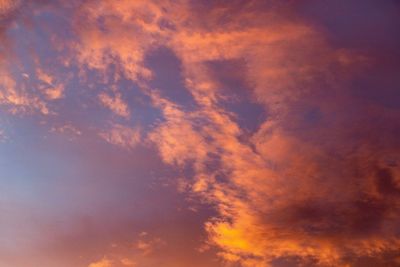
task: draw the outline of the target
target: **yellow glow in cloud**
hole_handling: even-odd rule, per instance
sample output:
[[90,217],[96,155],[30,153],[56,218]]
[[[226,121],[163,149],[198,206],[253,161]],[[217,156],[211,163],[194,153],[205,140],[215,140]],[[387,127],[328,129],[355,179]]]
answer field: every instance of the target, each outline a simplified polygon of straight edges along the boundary
[[104,258],[101,260],[96,262],[90,263],[88,267],[113,267],[112,262],[106,258]]

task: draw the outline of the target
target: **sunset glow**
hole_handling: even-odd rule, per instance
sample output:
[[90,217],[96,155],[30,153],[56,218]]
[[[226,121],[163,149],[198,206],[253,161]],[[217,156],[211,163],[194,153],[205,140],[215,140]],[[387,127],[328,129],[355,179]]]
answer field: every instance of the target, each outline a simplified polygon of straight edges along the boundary
[[0,0],[0,267],[395,267],[400,265],[400,3],[395,0],[215,0]]

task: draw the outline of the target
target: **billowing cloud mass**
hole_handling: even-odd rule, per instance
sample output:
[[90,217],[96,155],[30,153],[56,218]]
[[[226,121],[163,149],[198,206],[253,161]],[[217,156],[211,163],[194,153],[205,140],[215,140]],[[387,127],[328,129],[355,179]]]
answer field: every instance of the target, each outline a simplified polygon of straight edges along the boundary
[[332,266],[400,266],[400,125],[399,30],[400,24],[400,4],[394,0],[282,1],[96,0],[67,2],[63,1],[0,1],[0,124],[0,209],[4,215],[0,220],[0,266],[154,267],[221,266],[235,267]]

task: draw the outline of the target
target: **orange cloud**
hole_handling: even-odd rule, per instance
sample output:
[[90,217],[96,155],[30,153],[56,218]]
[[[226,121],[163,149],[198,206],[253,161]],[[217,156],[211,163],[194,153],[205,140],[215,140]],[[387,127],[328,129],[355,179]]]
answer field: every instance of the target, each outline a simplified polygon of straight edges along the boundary
[[37,111],[45,115],[49,114],[50,112],[45,102],[38,97],[29,93],[22,84],[18,84],[10,74],[6,71],[2,71],[0,75],[0,104],[5,105],[9,110],[12,113],[26,112]]
[[12,12],[18,8],[20,6],[21,2],[20,0],[1,0],[0,3],[0,15],[3,16],[4,16]]
[[130,112],[127,104],[123,101],[120,93],[115,93],[115,97],[114,98],[105,93],[101,93],[99,96],[100,101],[104,106],[109,108],[112,112],[119,116],[126,118],[129,118],[130,114]]
[[166,245],[166,242],[160,238],[154,237],[150,237],[146,232],[142,232],[139,239],[136,243],[134,247],[140,251],[141,251],[142,255],[147,256],[152,253]]
[[149,139],[158,145],[161,156],[165,162],[178,165],[183,165],[188,160],[200,158],[205,158],[207,153],[206,146],[203,146],[204,142],[203,137],[199,135],[193,127],[189,116],[182,111],[178,106],[165,99],[160,98],[157,94],[153,95],[154,104],[162,109],[167,122],[161,125],[149,135]]
[[43,92],[45,96],[48,100],[54,100],[62,98],[64,93],[64,86],[61,84],[56,82],[56,78],[53,76],[43,71],[43,70],[39,68],[35,71],[37,72],[37,76],[38,80],[42,83],[38,86]]
[[[76,46],[77,59],[79,63],[93,69],[106,72],[110,64],[117,63],[122,66],[122,73],[128,78],[134,80],[141,78],[147,79],[151,77],[151,71],[143,65],[146,50],[151,47],[158,36],[157,27],[153,30],[154,26],[160,18],[161,7],[149,1],[130,1],[124,0],[116,2],[115,1],[89,2],[83,5],[77,17],[78,19],[77,26],[80,37],[80,41]],[[98,28],[97,22],[101,18],[104,22],[104,30]],[[80,23],[85,23],[85,27],[81,27]]]
[[[205,225],[210,235],[210,242],[221,249],[220,255],[228,261],[238,262],[244,266],[268,266],[275,259],[295,257],[321,265],[348,265],[347,255],[365,256],[378,254],[395,248],[398,240],[389,237],[394,230],[393,209],[387,207],[389,199],[379,192],[379,180],[386,179],[388,188],[397,188],[397,174],[391,172],[385,176],[369,174],[363,167],[352,167],[350,162],[369,166],[378,160],[376,156],[364,154],[365,145],[371,141],[360,133],[361,129],[350,125],[345,114],[337,114],[337,103],[343,103],[345,110],[354,100],[347,90],[347,79],[360,67],[364,67],[366,58],[357,51],[333,48],[322,33],[306,22],[285,17],[289,12],[284,5],[269,10],[258,8],[257,1],[246,4],[238,11],[231,7],[222,5],[203,13],[196,13],[188,1],[180,1],[178,6],[168,1],[162,4],[150,1],[118,2],[105,1],[100,4],[89,3],[82,8],[88,23],[79,31],[81,39],[77,46],[78,62],[104,73],[115,63],[127,78],[138,83],[151,98],[154,105],[162,111],[165,121],[161,123],[147,136],[156,145],[164,162],[180,167],[193,166],[194,172],[190,188],[197,197],[214,205],[218,214]],[[217,70],[213,70],[208,66],[213,63],[229,64],[233,60],[242,60],[245,72],[241,75],[253,102],[263,107],[269,116],[254,133],[247,134],[235,118],[235,114],[222,105],[227,93],[222,90]],[[179,103],[175,103],[162,95],[164,88],[151,88],[145,83],[155,75],[145,65],[145,55],[158,47],[166,47],[173,51],[182,64],[183,83],[197,104],[196,110],[188,111]],[[307,116],[318,116],[306,113],[307,108],[313,108],[333,120],[331,124],[313,128],[306,124]],[[125,139],[115,132],[106,139],[111,143],[126,145]],[[363,144],[356,148],[348,141],[351,135],[361,135]],[[385,164],[380,163],[367,168],[374,173],[379,172]],[[101,29],[94,23],[101,18],[104,22]],[[386,148],[384,153],[394,154],[396,149]],[[112,103],[111,99],[104,96],[103,102]],[[363,224],[364,220],[371,220],[371,225]],[[226,17],[229,11],[236,15]],[[111,79],[118,80],[118,74]],[[336,145],[336,155],[332,152]]]
[[88,267],[111,267],[113,266],[110,260],[109,260],[105,258],[104,258],[101,260],[96,262],[90,263]]
[[[163,120],[158,120],[147,134],[135,127],[112,123],[112,127],[98,133],[106,142],[131,150],[143,140],[153,142],[163,162],[176,167],[187,176],[182,186],[192,198],[212,206],[216,213],[203,225],[208,234],[207,243],[219,249],[218,255],[228,264],[253,267],[271,266],[274,261],[295,259],[307,266],[352,266],[356,259],[364,257],[378,258],[399,248],[398,236],[400,181],[397,165],[399,148],[397,123],[400,112],[361,98],[351,89],[352,77],[373,62],[360,51],[333,47],[323,31],[296,17],[291,18],[287,5],[270,0],[271,9],[262,8],[261,1],[249,1],[238,6],[234,4],[198,5],[197,10],[194,1],[107,1],[84,1],[74,15],[74,29],[77,36],[70,48],[71,63],[79,69],[79,75],[89,80],[92,70],[102,79],[94,82],[113,86],[126,79],[134,83],[150,98],[151,106],[161,110]],[[14,113],[32,111],[49,114],[48,101],[63,98],[65,88],[55,76],[37,68],[36,72],[41,94],[37,94],[5,70],[0,78],[0,102]],[[181,64],[182,83],[195,104],[189,108],[185,103],[176,103],[164,94],[169,88],[151,88],[150,83],[156,74],[148,66],[147,55],[161,47],[171,50]],[[109,256],[88,266],[93,267],[132,266],[140,264],[156,264],[158,259],[146,258],[163,240],[142,238],[133,245],[140,252],[133,255],[145,257],[133,260],[125,255]],[[250,96],[242,101],[249,106],[259,106],[267,115],[249,132],[239,121],[239,114],[228,105],[238,80],[243,83],[242,93]],[[130,110],[118,88],[111,95],[103,91],[96,93],[101,104],[122,118],[130,118]],[[212,68],[212,64],[235,65],[231,62],[239,62],[240,70],[226,76],[237,79],[234,85],[225,83],[218,68]],[[17,6],[8,1],[1,1],[0,12],[9,14]],[[52,131],[78,133],[75,128],[65,125]]]
[[[335,123],[325,129],[319,129],[313,142],[304,140],[307,136],[296,135],[297,109],[310,105],[320,106],[319,98],[321,83],[339,95],[341,100],[335,99],[331,102],[352,100],[347,94],[344,73],[349,70],[348,60],[343,61],[343,53],[349,56],[348,51],[337,51],[328,45],[317,31],[305,25],[280,22],[272,26],[254,26],[241,29],[234,20],[232,27],[239,30],[224,32],[222,28],[215,32],[207,30],[203,33],[183,28],[170,38],[171,47],[182,61],[186,85],[199,106],[198,110],[191,112],[181,110],[158,95],[156,103],[167,103],[160,106],[166,120],[149,137],[157,144],[163,159],[170,164],[193,165],[195,172],[193,186],[194,193],[214,204],[220,214],[206,225],[212,242],[223,250],[221,254],[226,260],[239,262],[245,266],[268,266],[275,258],[298,257],[322,266],[348,264],[346,256],[350,254],[359,257],[377,255],[386,251],[392,251],[398,246],[399,238],[391,238],[389,232],[394,231],[393,224],[397,219],[393,219],[385,208],[389,200],[375,195],[374,179],[382,179],[366,173],[362,174],[363,183],[353,174],[361,169],[340,162],[340,156],[331,156],[331,145],[341,144],[336,153],[343,153],[342,157],[346,158],[351,145],[346,143],[350,135],[358,133],[360,129],[352,127],[341,133],[341,125]],[[254,98],[270,112],[270,116],[250,138],[243,140],[244,132],[231,114],[219,105],[224,96],[207,65],[211,61],[225,61],[237,58],[245,59],[247,72],[243,75],[252,91]],[[350,157],[369,166],[370,160],[364,161],[363,151],[355,151]],[[324,136],[328,137],[333,131],[338,133],[337,140],[329,140],[326,145],[319,143]],[[351,68],[363,65],[363,58],[354,53]],[[320,109],[330,115],[336,108],[327,103]],[[341,77],[337,79],[330,70],[332,64]],[[387,180],[398,180],[397,175],[389,174]],[[370,225],[362,223],[367,217],[372,221]],[[345,122],[347,118],[338,116],[339,123]],[[397,147],[385,153],[393,154]],[[387,225],[386,229],[380,228],[381,223]],[[313,134],[304,129],[305,134]],[[370,143],[365,139],[360,142]]]

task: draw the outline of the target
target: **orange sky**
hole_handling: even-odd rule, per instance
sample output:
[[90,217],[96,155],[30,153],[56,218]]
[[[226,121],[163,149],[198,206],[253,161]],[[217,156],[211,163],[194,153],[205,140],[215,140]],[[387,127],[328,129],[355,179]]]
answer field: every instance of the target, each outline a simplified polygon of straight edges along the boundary
[[0,267],[297,267],[304,266],[327,267],[400,266],[400,125],[400,52],[400,4],[394,0],[306,0],[294,1],[262,0],[202,1],[180,0],[0,0],[0,212]]

